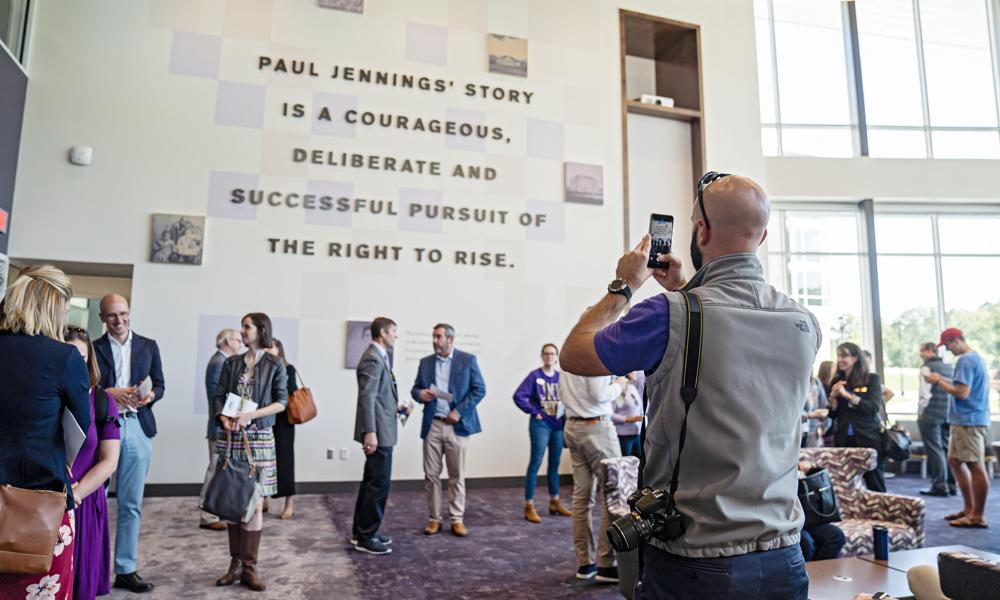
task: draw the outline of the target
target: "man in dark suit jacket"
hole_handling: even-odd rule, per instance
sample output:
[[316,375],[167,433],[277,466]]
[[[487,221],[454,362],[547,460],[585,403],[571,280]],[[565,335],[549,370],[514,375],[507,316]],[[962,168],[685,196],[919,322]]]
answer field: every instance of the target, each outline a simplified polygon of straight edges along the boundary
[[[217,456],[216,447],[216,431],[218,424],[216,417],[222,410],[222,406],[215,406],[213,400],[225,360],[241,350],[242,344],[240,333],[237,329],[228,328],[220,331],[215,338],[217,351],[209,360],[206,369],[205,382],[208,414],[206,434],[209,464],[206,473],[205,481],[209,480],[207,476],[215,470]],[[202,510],[199,527],[203,529],[222,531],[226,530],[226,525],[218,517]]]
[[[144,486],[151,455],[151,440],[156,434],[156,425],[151,406],[162,398],[165,388],[159,350],[155,341],[135,334],[130,328],[130,312],[128,302],[122,295],[110,294],[101,299],[100,314],[108,332],[93,343],[101,373],[101,385],[114,397],[122,419],[120,457],[115,477],[118,507],[114,565],[115,575],[114,587],[127,589],[139,593],[150,591],[154,585],[142,580],[137,573],[137,554]],[[139,386],[148,376],[152,384],[151,390],[142,398],[139,394]]]
[[381,555],[390,553],[391,538],[378,533],[383,518],[391,481],[392,452],[397,440],[397,414],[401,412],[408,416],[412,410],[411,406],[400,404],[395,380],[389,361],[388,350],[394,347],[397,336],[397,326],[390,318],[378,317],[371,324],[372,342],[361,358],[356,368],[358,392],[355,432],[355,440],[362,444],[366,459],[362,481],[359,488],[352,530],[352,540],[357,550],[371,554]]
[[413,399],[425,404],[421,432],[423,441],[423,462],[429,509],[429,523],[424,532],[428,535],[439,533],[442,521],[440,476],[443,457],[447,466],[449,481],[449,505],[452,534],[463,537],[469,533],[463,522],[465,506],[465,460],[469,436],[481,431],[476,405],[486,396],[485,384],[474,355],[454,349],[455,329],[451,326],[443,323],[435,326],[433,333],[434,354],[421,359],[415,383],[411,391]]

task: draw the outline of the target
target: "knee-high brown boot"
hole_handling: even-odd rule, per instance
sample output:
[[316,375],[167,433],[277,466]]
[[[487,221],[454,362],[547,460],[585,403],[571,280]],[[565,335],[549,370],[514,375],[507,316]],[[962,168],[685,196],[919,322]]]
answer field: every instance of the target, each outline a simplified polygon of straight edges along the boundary
[[253,591],[261,591],[265,590],[265,583],[258,578],[256,569],[258,552],[261,535],[261,531],[248,531],[244,530],[242,533],[242,541],[240,555],[243,566],[240,582]]
[[229,543],[229,549],[231,557],[231,562],[227,573],[221,577],[216,582],[216,586],[227,586],[235,583],[239,575],[239,570],[241,563],[240,557],[242,537],[242,529],[240,524],[227,523]]

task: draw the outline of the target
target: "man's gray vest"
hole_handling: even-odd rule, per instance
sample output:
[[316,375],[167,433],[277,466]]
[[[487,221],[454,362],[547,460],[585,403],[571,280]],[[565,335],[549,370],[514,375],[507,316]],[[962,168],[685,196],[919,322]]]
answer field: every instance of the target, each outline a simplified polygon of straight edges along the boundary
[[[797,474],[802,408],[807,396],[811,372],[822,338],[817,320],[810,312],[766,283],[760,261],[754,254],[733,254],[715,259],[699,270],[686,288],[703,300],[703,343],[698,397],[690,411],[676,499],[679,511],[686,516],[687,533],[675,540],[650,542],[675,555],[705,558],[736,555],[797,545],[804,517],[797,499]],[[670,312],[668,345],[662,361],[647,379],[649,428],[646,435],[644,485],[666,490],[671,479],[684,410],[680,394],[687,316],[684,300],[679,292],[666,292]]]

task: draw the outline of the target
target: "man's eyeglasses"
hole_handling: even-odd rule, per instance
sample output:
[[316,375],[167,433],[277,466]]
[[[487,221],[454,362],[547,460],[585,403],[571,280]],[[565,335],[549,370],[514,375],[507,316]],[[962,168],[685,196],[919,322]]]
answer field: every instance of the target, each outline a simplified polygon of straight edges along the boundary
[[706,228],[710,228],[710,224],[705,207],[703,199],[703,190],[712,183],[722,178],[729,176],[731,174],[711,171],[703,175],[699,181],[697,187],[697,199],[703,218]]

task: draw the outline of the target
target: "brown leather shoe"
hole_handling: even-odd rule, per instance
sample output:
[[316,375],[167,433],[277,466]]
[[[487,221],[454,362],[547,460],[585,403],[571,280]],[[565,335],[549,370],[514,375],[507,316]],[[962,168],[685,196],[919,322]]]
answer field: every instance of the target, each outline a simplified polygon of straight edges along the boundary
[[572,516],[572,513],[562,505],[559,499],[555,498],[550,500],[549,505],[549,512],[551,515],[566,516]]
[[212,523],[200,523],[199,528],[208,530],[217,531],[222,531],[227,529],[225,522],[217,521]]
[[524,503],[524,518],[528,521],[532,523],[540,523],[541,519],[532,502],[529,501]]
[[461,521],[451,523],[451,531],[455,536],[460,537],[464,537],[468,535],[468,530]]
[[436,521],[430,521],[425,529],[423,530],[425,535],[434,535],[440,532],[441,526],[440,522]]

